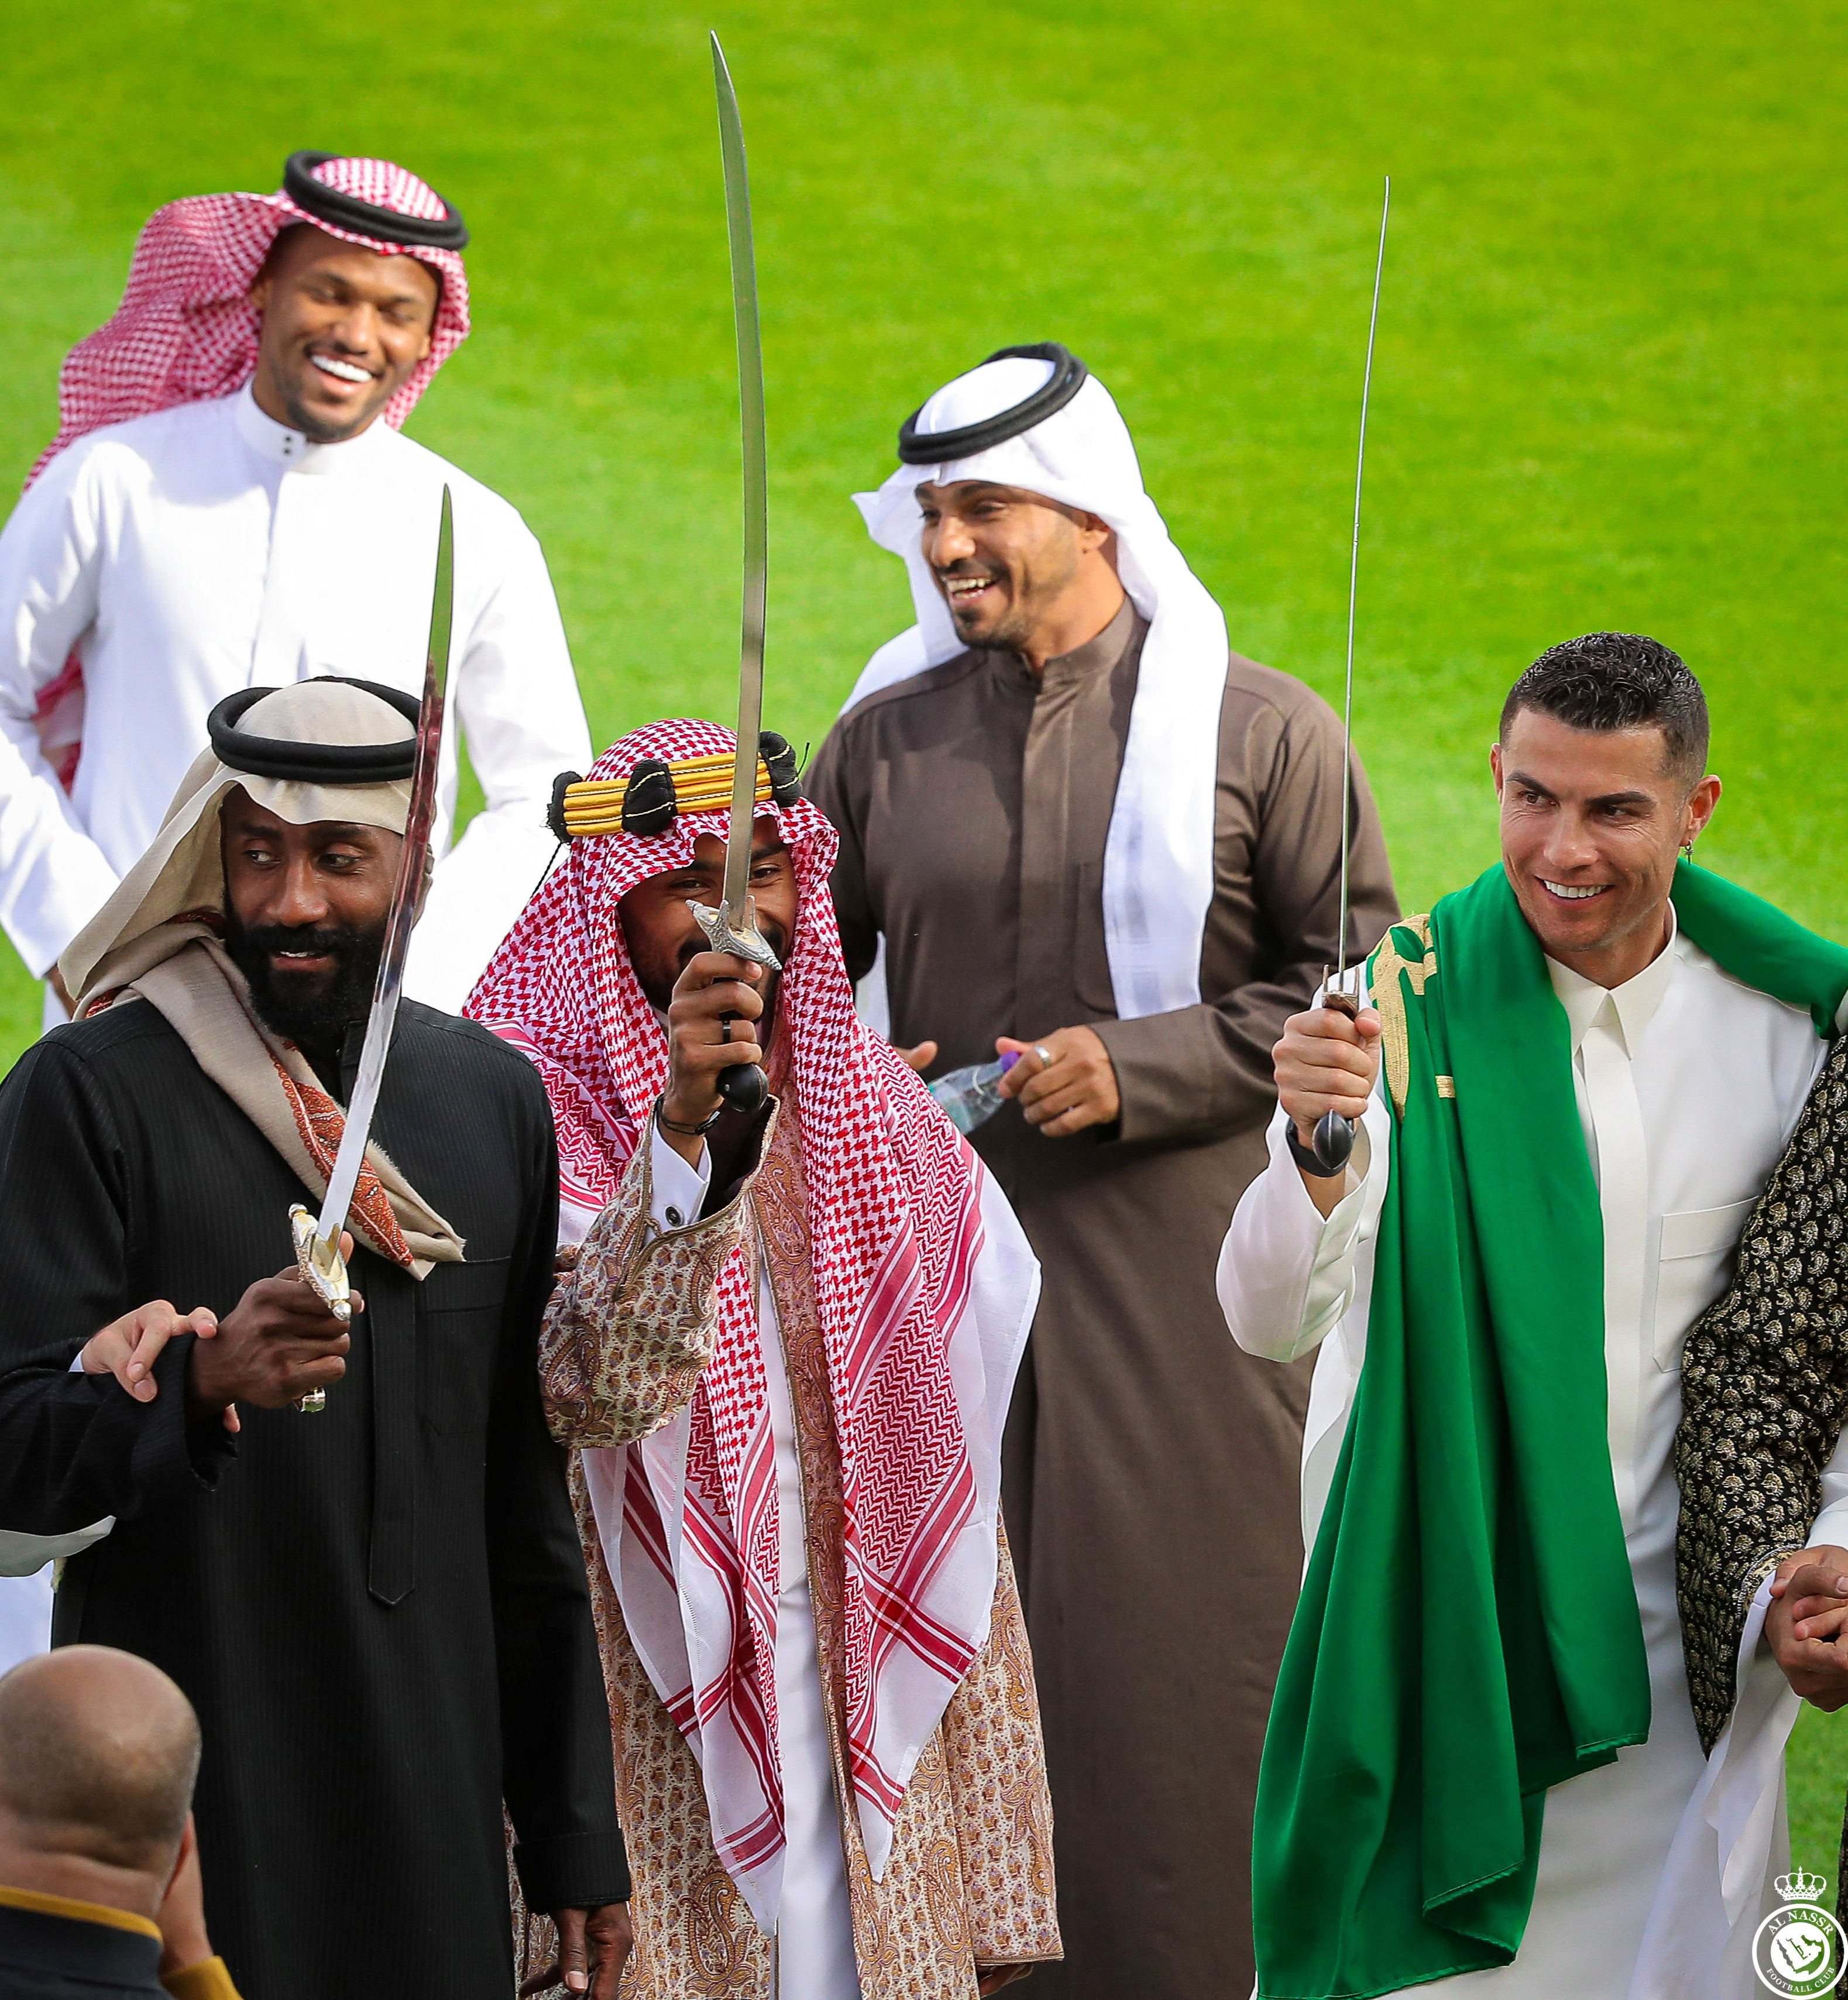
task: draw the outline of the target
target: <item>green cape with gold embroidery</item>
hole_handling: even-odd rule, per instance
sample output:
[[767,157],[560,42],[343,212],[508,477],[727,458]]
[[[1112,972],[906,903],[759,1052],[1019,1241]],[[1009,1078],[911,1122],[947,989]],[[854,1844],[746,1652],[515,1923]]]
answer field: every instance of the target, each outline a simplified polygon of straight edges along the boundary
[[[1388,933],[1371,966],[1392,1115],[1390,1179],[1380,1223],[1364,1367],[1280,1675],[1261,1766],[1254,1835],[1255,1935],[1262,2000],[1356,2000],[1513,1960],[1531,1906],[1545,1792],[1647,1738],[1651,1713],[1646,1658],[1607,1450],[1601,1212],[1574,1098],[1569,1029],[1537,943],[1500,867]],[[1848,983],[1848,954],[1743,891],[1684,863],[1673,890],[1680,928],[1736,979],[1813,1013],[1820,1033],[1832,1034]]]

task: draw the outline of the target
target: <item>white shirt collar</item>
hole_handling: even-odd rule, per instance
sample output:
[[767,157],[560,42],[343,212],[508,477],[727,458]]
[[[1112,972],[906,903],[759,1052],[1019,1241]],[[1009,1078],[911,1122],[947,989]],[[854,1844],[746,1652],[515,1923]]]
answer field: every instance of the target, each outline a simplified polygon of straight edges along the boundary
[[1642,971],[1616,988],[1604,988],[1549,957],[1545,960],[1554,990],[1569,1017],[1574,1054],[1609,1006],[1628,1053],[1634,1058],[1642,1036],[1658,1009],[1673,977],[1677,958],[1678,921],[1672,901],[1669,905],[1669,935],[1659,953]]
[[256,405],[251,384],[247,383],[232,400],[234,421],[241,439],[260,460],[291,470],[324,475],[359,469],[369,461],[377,449],[380,435],[390,429],[380,415],[355,438],[332,444],[311,443],[300,432],[275,421]]

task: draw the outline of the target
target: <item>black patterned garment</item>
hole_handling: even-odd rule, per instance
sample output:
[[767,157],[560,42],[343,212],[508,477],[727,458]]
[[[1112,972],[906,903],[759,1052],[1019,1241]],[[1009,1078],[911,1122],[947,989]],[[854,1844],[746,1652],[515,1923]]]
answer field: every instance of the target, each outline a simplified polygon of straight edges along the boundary
[[1703,1744],[1710,1752],[1732,1712],[1739,1648],[1748,1609],[1762,1582],[1784,1556],[1807,1547],[1822,1503],[1822,1477],[1848,1419],[1848,1037],[1832,1050],[1793,1135],[1740,1239],[1736,1275],[1727,1293],[1697,1320],[1687,1337],[1683,1367],[1683,1411],[1673,1451],[1681,1498],[1678,1539],[1678,1594],[1690,1699]]

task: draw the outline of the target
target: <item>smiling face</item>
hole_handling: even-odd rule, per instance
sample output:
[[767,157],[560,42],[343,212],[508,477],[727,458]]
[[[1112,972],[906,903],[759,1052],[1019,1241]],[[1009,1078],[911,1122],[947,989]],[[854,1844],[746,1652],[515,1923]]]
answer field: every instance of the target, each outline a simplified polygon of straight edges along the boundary
[[1536,710],[1520,708],[1510,718],[1491,759],[1500,800],[1503,866],[1526,919],[1550,956],[1603,986],[1618,986],[1644,969],[1659,953],[1667,936],[1667,905],[1678,849],[1705,828],[1721,794],[1720,780],[1709,775],[1694,780],[1671,763],[1663,731],[1656,726],[1605,731],[1578,728]]
[[959,638],[968,647],[1014,650],[1036,668],[1095,637],[1115,614],[1124,594],[1113,564],[1114,536],[1101,519],[1023,489],[970,480],[941,486],[926,481],[916,491],[923,520],[923,555],[945,600]]
[[[652,1006],[665,1013],[677,980],[692,958],[709,948],[688,905],[692,901],[716,908],[721,901],[725,843],[716,835],[702,833],[695,840],[693,859],[687,866],[649,878],[626,893],[619,904],[619,920],[639,983]],[[778,959],[785,962],[797,916],[798,891],[793,866],[775,821],[765,815],[753,822],[753,860],[748,882],[758,930]],[[773,974],[766,997],[766,1019],[774,1014],[776,979]]]
[[379,828],[327,821],[296,825],[258,806],[240,786],[227,794],[220,814],[221,848],[227,890],[227,950],[250,984],[258,1014],[274,1031],[314,1053],[338,1045],[348,1023],[363,1018],[369,1003],[384,927],[403,846],[401,835]]
[[297,224],[281,233],[251,294],[262,320],[252,394],[265,413],[317,443],[339,442],[364,431],[428,353],[441,287],[430,268],[408,255],[386,255],[332,237],[309,225]]

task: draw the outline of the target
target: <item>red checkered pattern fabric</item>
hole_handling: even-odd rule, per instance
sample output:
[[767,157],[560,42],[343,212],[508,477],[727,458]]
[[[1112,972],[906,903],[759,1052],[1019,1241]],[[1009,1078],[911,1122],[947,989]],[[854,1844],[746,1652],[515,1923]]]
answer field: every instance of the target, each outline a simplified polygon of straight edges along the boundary
[[[470,331],[467,282],[459,253],[363,237],[308,214],[282,192],[266,196],[238,193],[188,197],[165,205],[146,224],[136,245],[124,297],[111,321],[73,348],[60,373],[60,431],[29,474],[28,483],[56,453],[90,431],[184,403],[222,398],[239,389],[255,370],[259,319],[247,295],[277,233],[295,222],[309,222],[328,234],[386,253],[411,255],[439,272],[443,284],[429,355],[384,408],[385,421],[400,427],[439,366]],[[442,200],[418,178],[388,161],[337,158],[314,169],[314,177],[337,191],[407,215],[436,220],[446,213]]]
[[[969,1442],[952,1377],[952,1350],[968,1326],[972,1276],[983,1245],[982,1168],[913,1071],[855,1016],[827,885],[837,838],[814,807],[759,807],[778,818],[793,863],[801,901],[778,1004],[801,1119],[816,1297],[827,1345],[843,1470],[848,1759],[862,1811],[890,1827],[919,1749],[986,1638],[993,1573],[993,1523],[979,1524]],[[699,1744],[720,1857],[737,1878],[779,1866],[782,1841],[773,1668],[779,1547],[773,1450],[750,1257],[741,1250],[720,1277],[720,1340],[692,1406],[682,1519],[668,1536],[631,1447],[624,1527],[671,1577],[670,1541],[707,1574],[676,1579],[683,1612],[713,1628],[696,1634],[688,1686],[660,1690],[678,1724]],[[478,984],[466,1011],[525,1050],[544,1076],[557,1123],[564,1200],[593,1211],[610,1196],[667,1077],[667,1043],[626,953],[616,906],[629,887],[688,862],[699,833],[725,834],[724,812],[682,814],[664,835],[584,837],[537,894]],[[637,761],[732,752],[730,731],[681,720],[636,731],[598,759],[592,777],[625,777]]]

